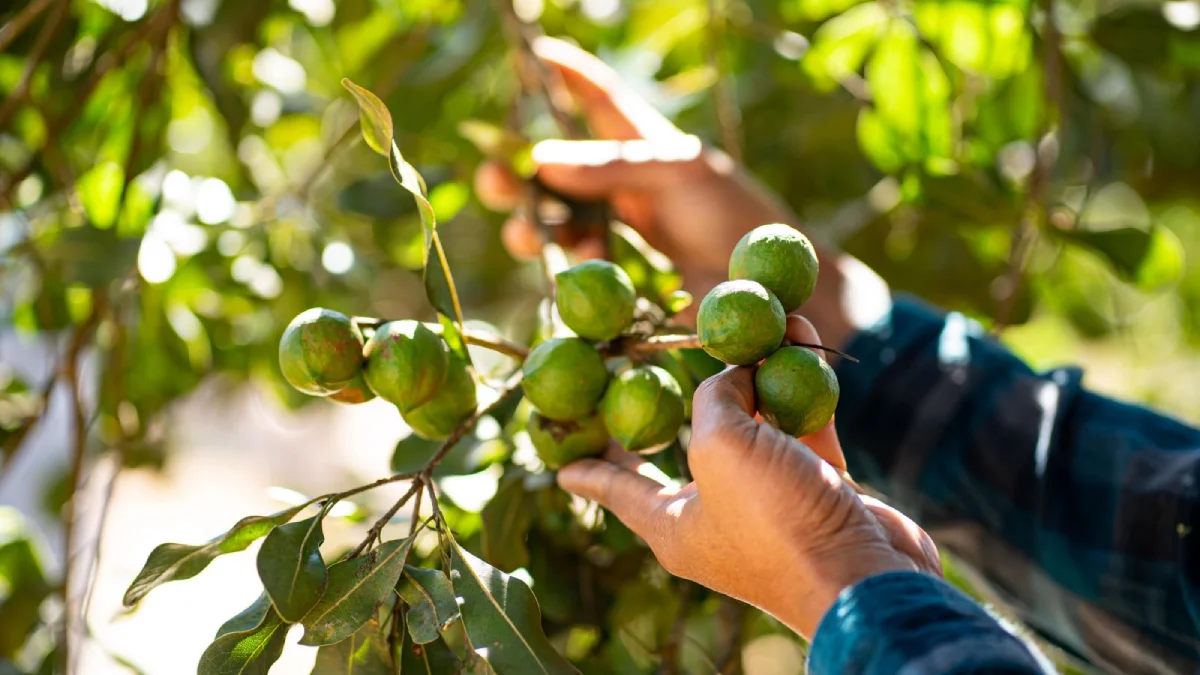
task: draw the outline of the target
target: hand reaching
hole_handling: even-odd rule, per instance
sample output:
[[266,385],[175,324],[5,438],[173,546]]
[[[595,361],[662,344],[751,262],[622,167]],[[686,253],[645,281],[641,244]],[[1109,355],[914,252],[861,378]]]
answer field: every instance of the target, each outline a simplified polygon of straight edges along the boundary
[[[581,199],[608,199],[621,219],[634,228],[653,246],[675,260],[683,274],[686,288],[698,297],[727,277],[729,254],[743,234],[760,225],[777,222],[798,225],[798,219],[781,200],[720,151],[703,146],[699,139],[683,132],[620,81],[615,72],[597,58],[562,41],[542,37],[534,44],[538,57],[559,73],[598,140],[575,141],[551,140],[536,144],[533,153],[539,179],[553,190]],[[841,301],[840,252],[816,242],[822,264],[817,293],[805,310],[837,345],[845,332],[832,308]],[[476,192],[487,206],[500,211],[511,211],[522,201],[521,186],[516,176],[495,162],[484,163],[476,174]],[[533,224],[514,216],[505,225],[501,236],[510,253],[519,258],[537,258],[541,245],[541,236]],[[600,249],[598,242],[584,242],[576,252],[582,257],[595,257]]]
[[[766,610],[800,633],[811,637],[823,615],[843,589],[873,574],[894,570],[918,570],[940,575],[938,552],[927,534],[905,516],[878,501],[855,493],[840,477],[845,462],[832,425],[799,441],[756,419],[752,367],[736,367],[706,380],[695,393],[688,464],[695,481],[685,486],[673,485],[637,456],[612,449],[603,460],[581,460],[561,470],[559,484],[568,491],[601,503],[646,541],[666,570]],[[793,341],[818,344],[815,329],[803,318],[790,317],[787,336]]]

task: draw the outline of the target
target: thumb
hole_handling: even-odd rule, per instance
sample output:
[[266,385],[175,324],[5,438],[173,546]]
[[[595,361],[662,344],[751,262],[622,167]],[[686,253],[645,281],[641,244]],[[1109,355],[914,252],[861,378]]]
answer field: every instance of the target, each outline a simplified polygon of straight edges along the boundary
[[577,461],[562,468],[557,475],[559,485],[565,490],[576,495],[596,502],[613,513],[638,536],[653,546],[661,542],[671,522],[664,512],[665,505],[678,489],[671,487],[666,487],[650,478],[625,467],[607,461],[595,459],[585,459]]
[[703,170],[702,143],[696,136],[681,135],[659,140],[642,139],[626,141],[597,140],[577,141],[550,140],[539,143],[533,148],[532,157],[538,168],[538,178],[552,189],[583,199],[603,199],[620,190],[655,191],[687,180]]
[[689,456],[701,461],[710,449],[718,450],[744,446],[748,439],[753,439],[758,431],[758,424],[754,419],[755,410],[754,367],[741,366],[730,368],[703,381],[695,392],[693,399],[692,434]]

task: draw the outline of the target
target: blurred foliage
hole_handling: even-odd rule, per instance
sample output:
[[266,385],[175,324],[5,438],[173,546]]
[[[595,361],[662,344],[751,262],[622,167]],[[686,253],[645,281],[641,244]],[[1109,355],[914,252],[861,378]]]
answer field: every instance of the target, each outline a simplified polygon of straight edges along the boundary
[[[435,318],[422,290],[427,241],[419,212],[358,135],[358,112],[339,82],[346,76],[378,93],[392,112],[396,142],[425,178],[465,315],[521,342],[531,340],[541,290],[538,270],[511,261],[498,242],[499,217],[482,209],[469,188],[482,134],[523,111],[529,137],[551,137],[555,126],[534,101],[521,100],[495,4],[487,0],[33,0],[0,8],[0,320],[22,334],[62,340],[65,359],[87,346],[100,355],[98,406],[86,449],[94,455],[116,453],[127,466],[161,464],[167,407],[206,381],[267,386],[291,407],[314,404],[285,386],[276,368],[276,344],[290,317],[313,305],[369,316]],[[601,55],[683,128],[713,142],[723,138],[710,92],[721,76],[731,82],[741,114],[745,161],[820,235],[836,240],[894,285],[985,321],[1017,324],[1005,338],[1036,365],[1086,356],[1140,367],[1152,356],[1163,367],[1116,371],[1109,389],[1200,419],[1197,392],[1172,385],[1182,367],[1196,367],[1200,335],[1200,264],[1200,206],[1200,3],[1068,0],[731,0],[715,3],[725,21],[712,23],[705,0],[518,0],[518,14]],[[481,514],[446,506],[463,546],[501,568],[529,570],[551,641],[585,672],[654,672],[668,652],[683,672],[709,672],[788,633],[778,623],[695,589],[682,593],[617,522],[569,510],[567,497],[514,461],[512,412],[496,416],[508,435],[465,439],[439,471],[464,474],[502,463],[501,493]],[[53,590],[33,552],[4,520],[0,535],[0,586],[22,589],[0,600],[0,667],[36,673],[46,652],[43,602]],[[0,370],[0,456],[6,465],[41,414],[51,383],[14,367]],[[624,238],[619,252],[644,292],[668,297],[678,285]]]

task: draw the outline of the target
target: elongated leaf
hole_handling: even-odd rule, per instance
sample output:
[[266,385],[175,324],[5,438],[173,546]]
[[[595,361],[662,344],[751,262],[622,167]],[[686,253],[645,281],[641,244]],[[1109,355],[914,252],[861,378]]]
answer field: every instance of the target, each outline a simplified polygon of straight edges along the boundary
[[243,519],[222,535],[203,545],[188,545],[173,543],[162,544],[152,551],[142,569],[126,591],[123,601],[126,606],[132,606],[138,602],[154,588],[166,582],[191,578],[203,571],[217,556],[244,550],[255,540],[264,536],[276,527],[288,522],[305,507],[307,503],[267,516],[251,516]]
[[3,590],[3,597],[0,601],[0,658],[14,658],[25,643],[27,636],[38,626],[40,619],[39,608],[53,589],[45,578],[40,560],[32,542],[23,536],[25,526],[22,517],[6,508],[0,508],[0,540],[9,534],[3,530],[10,525],[4,522],[10,514],[17,524],[13,529],[14,539],[0,543],[0,586]]
[[399,649],[400,671],[401,675],[456,675],[462,672],[462,664],[457,656],[440,637],[432,642],[424,645],[414,643],[407,630],[402,632],[402,641]]
[[[438,232],[435,211],[428,199],[424,181],[414,167],[406,161],[395,142],[391,146],[390,165],[394,176],[399,181],[401,186],[412,194],[421,215],[425,237],[425,247],[423,279],[427,297],[435,309],[442,315],[454,319],[460,334],[464,321],[460,305],[457,296],[457,292],[445,253]],[[452,348],[457,335],[445,335]],[[459,356],[466,354],[464,348]]]
[[521,580],[503,573],[467,552],[451,539],[450,548],[454,588],[462,600],[461,608],[464,627],[472,644],[487,649],[487,659],[498,675],[520,675],[574,673],[579,672],[553,648],[542,629],[540,609],[530,588]]
[[270,609],[261,625],[250,631],[229,633],[215,640],[202,654],[197,671],[198,675],[267,675],[271,667],[282,653],[289,627],[274,610]]
[[533,496],[524,488],[524,470],[515,469],[503,477],[494,496],[482,510],[481,515],[483,523],[482,540],[482,551],[484,556],[492,565],[508,571],[529,565],[529,553],[525,540],[535,517]]
[[269,596],[264,592],[249,606],[241,612],[228,620],[218,629],[214,640],[228,634],[253,631],[263,624],[271,610],[272,606]]
[[341,83],[355,98],[358,104],[363,137],[368,146],[378,154],[386,156],[392,144],[394,130],[392,118],[388,110],[381,100],[368,90],[344,78]]
[[1156,226],[1146,230],[1130,227],[1123,227],[1106,230],[1052,230],[1062,238],[1098,253],[1108,261],[1119,276],[1145,290],[1155,290],[1178,281],[1183,272],[1183,251],[1179,240],[1166,228]]
[[459,609],[454,591],[449,578],[439,570],[406,566],[404,574],[397,588],[397,592],[408,606],[407,619],[407,626],[413,641],[419,644],[427,644],[438,639],[446,626],[459,618]]
[[279,614],[287,622],[297,622],[314,606],[324,591],[327,583],[327,571],[319,549],[324,540],[322,522],[325,510],[312,518],[278,527],[266,536],[257,558],[257,569],[266,591]]
[[394,588],[402,573],[405,560],[411,546],[410,539],[386,542],[371,554],[332,565],[328,571],[328,584],[321,598],[302,620],[306,632],[299,644],[311,646],[321,646],[336,643],[349,637],[370,620],[379,604]]
[[387,643],[387,639],[378,620],[373,617],[350,637],[335,644],[321,647],[318,651],[311,675],[391,675],[393,671],[393,660]]

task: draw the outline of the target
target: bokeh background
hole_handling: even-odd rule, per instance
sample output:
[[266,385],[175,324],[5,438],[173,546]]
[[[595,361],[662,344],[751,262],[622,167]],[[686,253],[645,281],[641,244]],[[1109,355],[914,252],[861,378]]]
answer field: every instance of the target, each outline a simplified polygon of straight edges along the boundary
[[[63,616],[64,508],[75,488],[69,603],[76,673],[188,673],[218,625],[256,596],[253,555],[221,557],[200,578],[158,589],[134,614],[121,611],[120,595],[154,544],[205,541],[245,514],[273,511],[297,497],[349,487],[388,474],[392,449],[408,432],[393,408],[378,402],[350,408],[304,398],[283,386],[276,364],[277,339],[292,315],[316,304],[359,315],[433,318],[420,283],[423,240],[414,204],[357,136],[357,110],[338,82],[346,76],[380,94],[393,113],[398,144],[426,178],[468,317],[516,340],[528,340],[542,286],[537,266],[513,261],[498,243],[501,218],[478,205],[470,179],[483,155],[462,124],[527,121],[519,131],[534,139],[557,135],[538,100],[521,99],[498,2],[491,0],[11,0],[0,4],[0,506],[0,673],[39,672]],[[837,242],[901,289],[977,318],[1037,367],[1082,364],[1089,387],[1200,423],[1200,109],[1200,1],[1189,0],[514,0],[516,17],[593,50],[681,127],[736,155],[787,201],[815,235]],[[649,572],[630,582],[609,615],[617,672],[654,672],[664,649],[677,649],[682,672],[796,673],[803,663],[804,643],[762,616],[744,620],[732,652],[727,605],[704,597],[679,621],[679,588]],[[466,531],[495,491],[504,459],[523,445],[505,438],[491,458],[467,464],[445,483]],[[363,534],[362,513],[396,496],[383,489],[340,515],[329,540],[351,543]],[[313,650],[291,646],[273,673],[307,673]],[[565,637],[586,654],[590,632]]]

